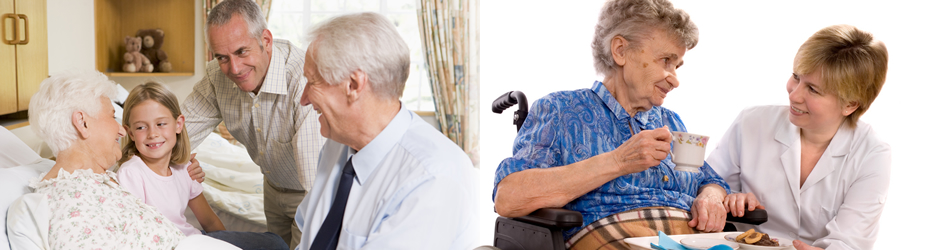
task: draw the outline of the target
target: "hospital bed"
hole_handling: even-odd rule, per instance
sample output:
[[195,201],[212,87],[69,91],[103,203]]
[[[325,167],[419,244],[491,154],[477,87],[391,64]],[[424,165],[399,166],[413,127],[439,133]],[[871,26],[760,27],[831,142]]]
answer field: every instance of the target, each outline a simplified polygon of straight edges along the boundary
[[[215,212],[223,222],[227,230],[236,231],[267,232],[263,206],[263,178],[259,167],[252,162],[246,150],[243,146],[233,144],[216,133],[212,133],[194,150],[207,178],[202,184],[204,188],[203,194]],[[51,150],[34,134],[29,125],[11,130],[0,127],[0,213],[0,223],[4,237],[0,237],[0,250],[9,250],[6,232],[7,211],[10,204],[20,196],[31,191],[26,186],[31,178],[39,178],[41,173],[49,171],[53,164]],[[186,216],[191,225],[201,228],[191,211],[187,211]]]

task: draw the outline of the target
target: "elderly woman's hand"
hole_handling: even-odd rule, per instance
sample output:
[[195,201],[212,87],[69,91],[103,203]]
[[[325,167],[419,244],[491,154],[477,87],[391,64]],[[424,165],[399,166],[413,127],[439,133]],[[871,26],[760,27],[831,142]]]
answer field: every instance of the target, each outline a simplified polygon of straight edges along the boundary
[[725,198],[724,205],[726,209],[730,211],[733,216],[738,217],[742,217],[745,211],[752,211],[756,209],[756,208],[765,209],[763,205],[759,203],[759,201],[753,193],[735,193],[729,195]]
[[651,167],[659,165],[662,160],[666,158],[670,151],[670,143],[673,139],[667,127],[641,131],[626,141],[620,146],[610,153],[613,155],[615,164],[617,163],[623,175],[640,172],[644,171]]
[[694,201],[691,209],[692,219],[688,222],[688,226],[692,227],[704,232],[719,232],[723,230],[726,221],[727,211],[723,203],[726,192],[721,187],[716,184],[708,184],[702,188]]

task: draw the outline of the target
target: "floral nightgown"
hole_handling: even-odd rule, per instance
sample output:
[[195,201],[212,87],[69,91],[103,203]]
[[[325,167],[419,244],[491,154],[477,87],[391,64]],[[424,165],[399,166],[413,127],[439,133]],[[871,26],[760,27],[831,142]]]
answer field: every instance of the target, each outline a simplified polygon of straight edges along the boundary
[[103,174],[97,174],[88,169],[79,170],[69,173],[60,169],[57,178],[42,181],[34,180],[30,185],[38,193],[45,196],[52,211],[49,232],[49,246],[53,249],[172,249],[185,237],[180,230],[153,207],[146,204],[113,181],[117,178],[114,172],[108,171]]

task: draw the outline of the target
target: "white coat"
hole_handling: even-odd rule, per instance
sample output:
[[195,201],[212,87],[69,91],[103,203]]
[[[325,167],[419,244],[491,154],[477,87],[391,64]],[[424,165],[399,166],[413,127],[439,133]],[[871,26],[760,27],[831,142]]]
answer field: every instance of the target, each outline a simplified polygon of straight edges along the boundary
[[800,188],[801,139],[799,129],[788,120],[789,106],[754,106],[741,112],[707,160],[713,169],[726,180],[733,192],[752,192],[765,207],[769,218],[767,222],[755,227],[736,223],[740,232],[752,228],[771,236],[801,240],[810,245],[828,249],[871,249],[877,237],[879,222],[886,198],[890,178],[891,150],[888,144],[880,140],[868,124],[859,121],[855,129],[843,124],[838,131],[812,171]]

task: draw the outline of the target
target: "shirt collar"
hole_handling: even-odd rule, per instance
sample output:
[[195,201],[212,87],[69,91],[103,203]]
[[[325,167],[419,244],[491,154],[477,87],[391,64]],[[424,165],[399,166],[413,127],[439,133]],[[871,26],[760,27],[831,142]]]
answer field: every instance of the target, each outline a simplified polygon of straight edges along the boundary
[[358,182],[362,184],[366,182],[371,174],[375,171],[379,163],[382,162],[388,153],[401,139],[410,126],[415,116],[401,103],[400,110],[387,126],[371,141],[355,154],[352,160]]
[[[593,85],[592,89],[604,103],[612,112],[618,120],[624,120],[631,117],[611,93],[606,88],[601,81],[595,81]],[[634,117],[634,118],[642,128],[647,124],[651,113],[660,113],[660,111],[655,105],[651,110],[642,112],[637,112]]]
[[282,79],[286,74],[286,67],[278,67],[275,65],[286,65],[285,56],[277,56],[277,53],[286,53],[282,51],[277,51],[279,48],[274,39],[271,54],[271,60],[268,66],[266,74],[264,77],[262,86],[258,93],[268,93],[282,95],[286,95],[288,92],[287,79]]
[[[842,123],[836,132],[827,148],[831,155],[836,156],[841,156],[849,154],[849,147],[857,129],[849,127],[846,123]],[[792,147],[794,143],[801,143],[800,138],[801,135],[800,128],[787,120],[781,125],[779,125],[775,136],[775,140],[788,147]]]

